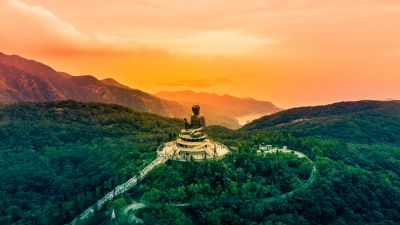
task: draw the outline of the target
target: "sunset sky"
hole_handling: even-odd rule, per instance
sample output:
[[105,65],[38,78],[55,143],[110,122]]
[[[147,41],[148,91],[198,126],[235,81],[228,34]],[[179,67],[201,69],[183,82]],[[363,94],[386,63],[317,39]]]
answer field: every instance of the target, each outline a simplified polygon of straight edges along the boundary
[[341,101],[365,99],[400,99],[400,0],[277,0],[116,0],[112,1],[98,0],[0,0],[0,52],[18,55],[40,61],[60,71],[64,71],[75,75],[90,74],[100,78],[112,77],[124,84],[152,93],[163,90],[189,90],[211,92],[273,101],[278,106],[286,108],[297,106],[323,104]]

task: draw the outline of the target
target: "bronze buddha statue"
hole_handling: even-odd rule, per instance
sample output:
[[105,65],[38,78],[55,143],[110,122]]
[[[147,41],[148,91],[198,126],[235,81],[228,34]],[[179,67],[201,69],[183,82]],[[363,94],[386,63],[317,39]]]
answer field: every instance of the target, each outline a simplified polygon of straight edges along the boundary
[[205,126],[205,117],[201,114],[200,113],[200,106],[195,104],[195,105],[192,106],[193,115],[191,116],[191,120],[189,124],[186,118],[184,119],[185,123],[185,129],[180,132],[183,134],[189,135],[193,138],[197,138],[205,136],[204,130]]

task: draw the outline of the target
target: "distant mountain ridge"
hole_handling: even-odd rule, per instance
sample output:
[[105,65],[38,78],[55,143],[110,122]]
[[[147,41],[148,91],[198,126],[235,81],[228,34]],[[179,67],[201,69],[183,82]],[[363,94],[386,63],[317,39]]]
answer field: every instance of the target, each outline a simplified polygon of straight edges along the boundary
[[133,89],[128,86],[122,84],[111,78],[106,78],[101,80],[99,80],[103,83],[107,85],[121,88],[128,89]]
[[33,60],[29,60],[15,55],[7,55],[0,52],[0,104],[6,104],[16,102],[20,102],[33,101],[37,102],[70,99],[85,102],[102,102],[119,104],[140,111],[148,112],[169,117],[180,117],[185,114],[189,113],[189,109],[175,102],[161,99],[145,92],[127,87],[112,79],[99,80],[91,75],[75,76],[62,72],[58,72],[46,65]]
[[189,107],[193,104],[200,104],[202,108],[202,112],[210,118],[209,121],[212,124],[220,124],[232,128],[238,128],[245,123],[259,117],[283,110],[269,102],[256,100],[252,98],[240,98],[225,94],[226,95],[219,95],[212,93],[201,92],[197,93],[189,90],[185,91],[178,91],[172,92],[164,91],[156,93],[155,95],[163,99],[179,102],[181,104]]
[[202,93],[196,93],[192,91],[168,92],[160,92],[154,95],[130,87],[122,84],[111,78],[100,80],[90,75],[73,76],[65,72],[59,72],[48,66],[42,63],[15,55],[7,55],[0,52],[0,105],[21,102],[40,102],[64,100],[69,99],[84,102],[100,102],[117,104],[134,109],[139,111],[152,113],[167,117],[181,118],[190,116],[191,112],[191,105],[195,103],[201,105],[203,114],[206,115],[208,125],[222,125],[234,129],[239,128],[251,120],[282,110],[270,102],[264,101],[260,101],[250,98],[240,98],[228,95],[220,95],[201,92]]

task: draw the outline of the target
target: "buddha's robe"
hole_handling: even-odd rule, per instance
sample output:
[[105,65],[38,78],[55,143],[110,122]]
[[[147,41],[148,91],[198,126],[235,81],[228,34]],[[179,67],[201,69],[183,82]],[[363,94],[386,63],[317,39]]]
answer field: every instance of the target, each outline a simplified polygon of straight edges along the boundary
[[204,135],[205,122],[205,118],[203,115],[199,114],[195,114],[191,116],[191,122],[190,124],[186,122],[185,125],[185,130],[182,131],[182,133],[190,134],[193,138],[199,137]]

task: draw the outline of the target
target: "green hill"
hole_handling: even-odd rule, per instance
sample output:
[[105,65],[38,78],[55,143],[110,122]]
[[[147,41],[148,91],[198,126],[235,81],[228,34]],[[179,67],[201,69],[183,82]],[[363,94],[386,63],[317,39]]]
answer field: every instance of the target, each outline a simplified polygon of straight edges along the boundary
[[62,102],[39,103],[13,105],[0,108],[0,194],[0,224],[63,224],[72,220],[77,215],[116,185],[125,181],[150,162],[156,157],[156,149],[161,142],[167,140],[169,133],[174,132],[181,126],[181,122],[146,113],[140,113],[122,106],[97,103],[80,103],[72,101],[60,101]]
[[[137,213],[148,224],[398,224],[400,220],[400,183],[399,102],[362,101],[321,106],[292,109],[259,119],[239,130],[232,130],[219,126],[207,127],[207,132],[212,138],[232,147],[233,153],[221,161],[214,160],[193,164],[170,163],[155,168],[136,190],[131,191],[109,203],[100,214],[94,218],[93,224],[109,224],[111,210],[115,208],[119,224],[130,224],[120,216],[122,208],[138,197],[155,204]],[[65,224],[113,188],[128,179],[156,157],[156,149],[159,144],[171,139],[183,125],[181,121],[138,112],[121,106],[97,103],[82,103],[70,101],[44,103],[26,103],[0,107],[0,224]],[[292,190],[307,177],[307,170],[301,169],[301,162],[288,155],[261,157],[256,156],[255,146],[263,143],[288,147],[302,152],[313,160],[318,169],[317,178],[310,189],[298,193],[292,198],[270,203],[251,201]],[[185,209],[168,206],[169,201],[192,201],[193,205]]]
[[323,106],[295,108],[279,112],[278,113],[260,118],[244,126],[241,130],[248,132],[250,131],[269,130],[281,131],[286,133],[290,133],[298,137],[311,136],[320,136],[336,138],[348,141],[353,141],[363,143],[373,143],[378,142],[393,143],[400,144],[400,101],[359,101],[357,102],[342,102]]
[[[310,107],[289,110],[262,118],[237,131],[218,126],[208,127],[207,131],[211,137],[235,148],[234,153],[222,161],[210,161],[203,164],[167,165],[154,170],[143,182],[138,190],[123,197],[125,205],[140,194],[145,201],[161,203],[191,198],[192,208],[179,208],[156,204],[137,213],[147,224],[399,224],[400,218],[400,147],[396,137],[399,127],[398,102],[384,102],[362,101],[332,104],[328,106]],[[304,153],[313,159],[318,169],[317,179],[310,189],[297,194],[292,198],[282,201],[260,204],[261,193],[269,187],[268,180],[274,177],[273,173],[278,173],[280,178],[284,179],[293,175],[294,170],[281,161],[277,162],[278,167],[268,167],[270,163],[276,163],[277,158],[270,158],[265,161],[255,155],[254,147],[263,143],[278,146],[284,145]],[[233,201],[227,205],[219,201],[209,202],[213,198]],[[293,180],[278,186],[280,190],[290,187]],[[289,122],[303,118],[309,119],[309,124],[305,123]],[[251,202],[246,202],[246,195],[255,197]],[[332,132],[341,123],[343,129]],[[374,126],[370,121],[377,121]],[[239,181],[244,177],[244,182]]]

